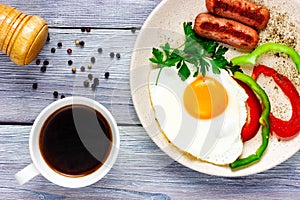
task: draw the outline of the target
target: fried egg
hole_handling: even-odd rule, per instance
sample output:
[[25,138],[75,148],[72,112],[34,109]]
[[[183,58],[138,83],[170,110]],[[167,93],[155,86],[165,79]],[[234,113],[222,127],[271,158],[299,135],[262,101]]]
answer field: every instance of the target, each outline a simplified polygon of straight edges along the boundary
[[[177,70],[172,68],[164,68],[161,72],[157,69],[152,70],[149,75],[149,91],[151,103],[158,123],[162,131],[171,143],[181,150],[201,160],[219,165],[223,165],[231,163],[237,159],[241,154],[243,149],[243,143],[241,139],[241,130],[246,121],[247,116],[247,112],[245,103],[248,97],[243,88],[239,86],[225,70],[221,70],[221,74],[208,73],[205,77],[199,76],[195,78],[191,77],[184,81],[179,78]],[[156,84],[156,80],[159,73],[160,73],[158,84]]]

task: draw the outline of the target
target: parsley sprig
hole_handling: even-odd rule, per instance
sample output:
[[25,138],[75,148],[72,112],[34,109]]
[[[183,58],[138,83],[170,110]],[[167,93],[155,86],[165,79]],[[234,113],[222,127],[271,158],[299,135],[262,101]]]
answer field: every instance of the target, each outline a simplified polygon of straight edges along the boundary
[[200,72],[204,77],[211,67],[214,74],[220,74],[220,69],[224,69],[233,73],[237,71],[241,71],[240,67],[232,64],[232,63],[227,61],[224,55],[228,50],[226,47],[219,45],[219,43],[213,40],[212,40],[198,36],[194,31],[192,27],[192,22],[184,22],[183,26],[185,35],[185,42],[181,47],[177,48],[171,48],[169,42],[164,45],[160,46],[160,49],[154,47],[152,50],[153,57],[149,59],[153,63],[157,65],[160,69],[159,73],[157,77],[156,83],[157,85],[161,71],[166,67],[176,67],[178,70],[178,74],[184,82],[192,73],[190,69],[186,63],[190,63],[195,69],[193,72],[193,77],[197,77]]

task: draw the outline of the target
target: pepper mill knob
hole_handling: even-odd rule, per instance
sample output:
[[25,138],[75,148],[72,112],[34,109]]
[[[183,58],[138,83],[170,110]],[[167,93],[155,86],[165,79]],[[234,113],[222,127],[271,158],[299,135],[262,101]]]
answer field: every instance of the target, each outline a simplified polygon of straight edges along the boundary
[[37,56],[40,52],[44,46],[47,40],[48,34],[48,27],[44,19],[38,16],[30,16],[12,7],[0,4],[0,48],[4,54],[8,55],[12,61],[16,64],[21,66],[26,65],[32,62]]

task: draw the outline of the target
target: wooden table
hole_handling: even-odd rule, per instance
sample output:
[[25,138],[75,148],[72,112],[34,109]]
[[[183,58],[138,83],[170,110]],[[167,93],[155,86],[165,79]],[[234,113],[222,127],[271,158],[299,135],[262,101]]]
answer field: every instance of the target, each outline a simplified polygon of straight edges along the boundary
[[[15,66],[6,55],[0,54],[0,193],[0,199],[245,199],[300,199],[300,152],[282,164],[262,173],[240,178],[225,178],[212,176],[193,171],[172,160],[161,151],[152,141],[142,127],[135,113],[130,94],[129,77],[131,55],[136,38],[143,23],[152,10],[159,4],[161,0],[101,0],[97,1],[85,0],[81,1],[70,0],[66,1],[44,0],[21,1],[11,0],[5,0],[0,2],[17,8],[31,15],[40,15],[45,19],[50,27],[50,39],[38,57],[42,64],[37,65],[35,61],[24,67]],[[112,112],[118,123],[121,135],[121,149],[116,163],[113,168],[102,180],[91,186],[79,189],[68,189],[54,185],[40,175],[24,185],[19,187],[13,175],[31,162],[28,147],[28,137],[33,122],[42,109],[50,103],[59,99],[62,95],[67,96],[78,95],[92,98],[103,104]],[[90,87],[84,87],[83,82],[88,79],[88,74],[92,74],[94,78],[99,78],[100,84],[94,90]],[[85,41],[84,48],[74,44],[75,40]],[[49,61],[45,72],[41,71],[44,61]],[[95,57],[96,61],[89,70],[90,58]],[[91,32],[81,32],[83,27],[91,27]],[[109,79],[104,78],[105,71],[110,73]],[[71,55],[67,54],[68,47],[74,51]],[[53,96],[54,90],[58,92],[58,99]],[[73,74],[71,68],[76,66],[77,72]],[[34,82],[38,84],[37,90],[32,88]],[[80,69],[81,65],[86,67],[84,73]],[[63,45],[60,49],[56,46],[59,42]],[[55,53],[51,53],[51,48],[56,48]],[[72,67],[68,63],[69,59],[73,62]],[[114,57],[110,58],[110,53],[115,53]],[[115,57],[118,52],[121,58]],[[102,47],[102,53],[97,52]]]

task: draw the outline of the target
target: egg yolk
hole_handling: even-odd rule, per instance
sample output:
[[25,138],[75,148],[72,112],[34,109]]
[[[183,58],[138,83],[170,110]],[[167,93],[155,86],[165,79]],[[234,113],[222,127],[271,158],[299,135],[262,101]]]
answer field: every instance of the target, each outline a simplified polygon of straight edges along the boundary
[[200,76],[185,88],[183,100],[185,108],[190,115],[196,118],[201,119],[210,119],[215,117],[219,115],[224,112],[227,106],[228,102],[228,97],[227,93],[225,89],[221,83],[215,79],[210,77],[204,77]]

